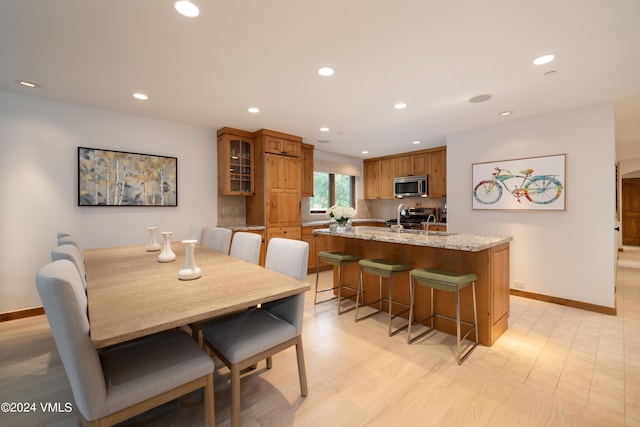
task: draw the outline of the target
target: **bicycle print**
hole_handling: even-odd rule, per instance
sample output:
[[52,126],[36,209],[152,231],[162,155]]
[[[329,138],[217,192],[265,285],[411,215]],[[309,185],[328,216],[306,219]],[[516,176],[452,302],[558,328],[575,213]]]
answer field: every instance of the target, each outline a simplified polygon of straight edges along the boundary
[[479,164],[473,164],[473,209],[564,209],[564,155]]

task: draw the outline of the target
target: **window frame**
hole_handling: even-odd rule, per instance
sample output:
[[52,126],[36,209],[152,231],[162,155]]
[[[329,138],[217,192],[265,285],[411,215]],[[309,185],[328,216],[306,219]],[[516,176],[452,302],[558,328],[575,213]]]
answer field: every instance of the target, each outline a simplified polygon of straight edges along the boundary
[[[321,173],[327,173],[329,176],[329,206],[324,209],[313,209],[310,205],[309,210],[310,214],[325,214],[330,207],[335,205],[335,174],[326,172],[318,172]],[[355,208],[355,176],[351,175],[343,174],[338,174],[350,177],[349,178],[349,207]]]

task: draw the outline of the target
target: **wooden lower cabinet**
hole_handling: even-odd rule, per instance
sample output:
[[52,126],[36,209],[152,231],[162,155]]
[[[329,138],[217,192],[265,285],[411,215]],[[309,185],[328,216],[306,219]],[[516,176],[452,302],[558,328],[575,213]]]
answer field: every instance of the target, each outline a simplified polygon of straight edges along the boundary
[[301,228],[297,226],[293,226],[289,227],[267,227],[267,238],[266,240],[268,248],[268,243],[270,239],[275,237],[282,238],[286,238],[290,239],[301,240]]
[[[317,257],[318,252],[326,250],[326,236],[322,235],[314,235],[312,230],[317,229],[327,228],[327,226],[307,226],[302,228],[302,237],[301,239],[309,244],[308,273],[316,273]],[[332,268],[332,266],[322,263],[320,264],[320,270],[328,270]]]

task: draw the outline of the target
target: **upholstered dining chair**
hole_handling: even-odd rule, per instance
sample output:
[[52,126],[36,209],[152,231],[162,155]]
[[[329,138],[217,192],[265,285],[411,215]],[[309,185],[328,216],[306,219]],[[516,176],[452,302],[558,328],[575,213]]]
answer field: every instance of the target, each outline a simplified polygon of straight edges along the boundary
[[71,261],[77,269],[80,275],[83,286],[86,291],[86,274],[85,269],[84,260],[81,256],[81,254],[77,247],[71,244],[63,244],[51,250],[51,260],[56,261],[64,259]]
[[81,245],[77,239],[73,236],[71,235],[61,236],[59,235],[57,239],[58,246],[66,245],[69,244],[75,246],[78,250],[80,257],[80,258],[84,263],[84,256],[83,249]]
[[[260,305],[243,312],[216,319],[203,326],[202,331],[205,345],[215,353],[231,371],[231,398],[232,427],[240,426],[240,372],[254,365],[262,359],[266,359],[268,369],[272,369],[272,356],[295,344],[296,349],[301,395],[306,396],[308,391],[301,334],[304,304],[304,293]],[[266,255],[265,267],[290,276],[299,280],[306,280],[308,253],[308,243],[291,239],[271,238]]]
[[195,240],[197,240],[197,244],[199,245],[203,245],[205,236],[205,232],[207,227],[203,225],[192,225],[189,230],[188,235],[188,239]]
[[90,339],[90,326],[87,316],[87,299],[82,287],[76,267],[69,260],[59,260],[46,265],[39,270],[36,277],[36,284],[79,412],[85,424],[97,426],[110,426],[193,391],[204,387],[205,426],[214,426],[213,379],[214,365],[210,357],[186,334],[176,330],[157,334],[97,352]]
[[236,232],[233,236],[229,255],[239,258],[254,264],[259,264],[260,250],[262,241],[262,237],[256,233],[244,232]]
[[232,234],[232,231],[229,229],[217,227],[212,227],[209,233],[208,240],[208,246],[209,248],[225,254],[229,254]]

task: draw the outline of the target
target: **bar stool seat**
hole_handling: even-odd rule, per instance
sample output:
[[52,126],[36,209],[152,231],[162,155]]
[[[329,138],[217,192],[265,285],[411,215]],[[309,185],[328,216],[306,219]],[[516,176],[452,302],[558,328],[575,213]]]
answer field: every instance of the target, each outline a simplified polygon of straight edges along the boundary
[[[355,309],[355,306],[341,311],[342,293],[342,289],[344,288],[357,293],[357,289],[344,284],[342,280],[342,266],[357,262],[363,258],[361,256],[337,251],[320,251],[318,254],[318,260],[316,268],[316,292],[314,298],[314,304],[321,303],[338,299],[338,314],[340,315]],[[338,285],[331,288],[323,289],[318,289],[318,285],[320,261],[338,267]],[[317,299],[319,293],[327,292],[337,290],[337,296],[327,299],[319,301]]]
[[[450,320],[456,322],[456,358],[459,366],[479,344],[477,325],[477,311],[475,283],[477,279],[477,275],[472,273],[457,273],[434,268],[419,268],[411,271],[411,293],[410,310],[408,332],[408,343],[411,343],[434,330],[434,317],[438,317]],[[415,337],[411,338],[411,327],[414,315],[413,311],[415,290],[415,283],[431,288],[431,305],[430,316],[423,320],[430,320],[430,325],[429,329]],[[434,289],[447,292],[456,292],[456,317],[452,318],[441,314],[435,313],[434,308]],[[469,285],[470,283],[472,287],[472,292],[474,316],[474,322],[472,323],[460,320],[460,304],[459,291]],[[463,340],[467,338],[472,331],[475,333],[475,342],[462,355],[461,345]],[[461,338],[461,324],[471,327]]]
[[[389,337],[408,327],[409,323],[392,331],[392,319],[409,310],[411,306],[397,301],[393,301],[392,291],[393,287],[393,276],[406,272],[410,272],[412,265],[400,263],[382,259],[363,259],[359,261],[360,272],[358,283],[358,291],[356,297],[356,311],[355,322],[363,320],[383,311],[382,306],[383,301],[388,302],[388,319]],[[365,273],[379,277],[379,299],[370,303],[364,304],[363,274]],[[379,303],[379,309],[374,312],[358,318],[358,312],[360,304],[359,301],[361,294],[363,298],[363,305],[371,306],[376,303]],[[382,298],[382,281],[383,277],[389,279],[388,294],[388,298]],[[392,310],[393,305],[399,305],[407,309],[393,315]]]

